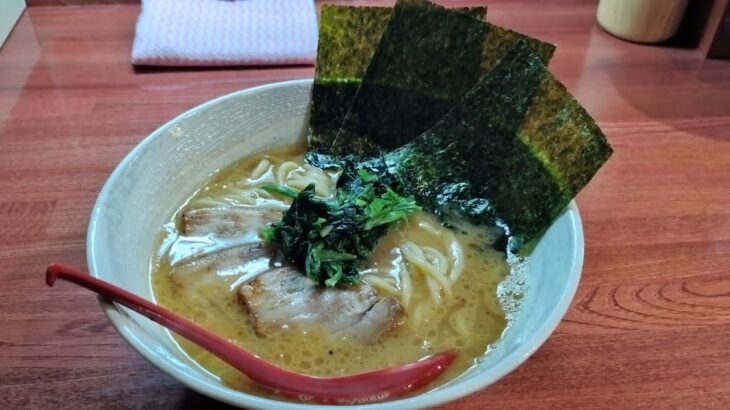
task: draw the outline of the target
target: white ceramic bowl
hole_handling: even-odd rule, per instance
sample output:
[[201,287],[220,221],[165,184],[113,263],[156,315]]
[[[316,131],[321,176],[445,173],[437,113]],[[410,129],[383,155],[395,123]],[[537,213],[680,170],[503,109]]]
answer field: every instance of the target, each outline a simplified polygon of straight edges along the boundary
[[[312,80],[299,80],[266,85],[226,95],[189,110],[156,130],[129,153],[113,172],[100,193],[91,217],[87,241],[88,264],[91,274],[152,300],[149,265],[155,236],[181,203],[215,171],[262,149],[292,142],[303,137],[306,128]],[[581,272],[583,256],[583,237],[581,221],[576,205],[572,204],[546,233],[524,267],[525,294],[515,319],[496,346],[475,369],[444,386],[410,398],[356,407],[372,409],[407,409],[427,407],[451,401],[488,386],[517,367],[545,341],[564,315],[575,292]],[[165,329],[133,312],[111,303],[101,301],[102,308],[118,331],[136,351],[160,369],[198,392],[236,406],[261,409],[312,409],[312,405],[281,402],[250,395],[227,387],[205,372],[180,351]]]

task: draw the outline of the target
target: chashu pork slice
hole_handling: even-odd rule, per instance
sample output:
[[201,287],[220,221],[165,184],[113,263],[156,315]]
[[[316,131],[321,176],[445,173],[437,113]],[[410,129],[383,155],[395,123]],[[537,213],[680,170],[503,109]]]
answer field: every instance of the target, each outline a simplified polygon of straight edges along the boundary
[[241,244],[222,249],[204,253],[183,259],[172,265],[170,273],[174,282],[183,285],[208,281],[216,276],[236,279],[244,275],[252,277],[271,268],[269,264],[272,253],[271,249],[262,242],[254,242]]
[[191,208],[184,211],[182,217],[182,234],[189,236],[205,236],[211,234],[222,236],[241,236],[249,234],[255,234],[265,225],[281,218],[282,213],[280,209],[236,207],[224,207]]
[[202,284],[220,278],[232,284],[242,283],[269,269],[270,260],[273,254],[272,249],[259,239],[258,233],[263,226],[281,218],[281,210],[268,208],[230,207],[214,207],[192,208],[185,210],[182,217],[182,233],[186,236],[181,237],[171,246],[170,255],[175,255],[171,259],[171,273],[173,281],[181,285]]
[[263,336],[276,331],[286,325],[320,325],[333,336],[349,336],[365,343],[374,343],[385,333],[399,324],[403,315],[403,308],[397,300],[391,297],[381,298],[371,286],[364,282],[357,286],[337,288],[327,288],[321,287],[291,266],[284,266],[262,273],[254,279],[241,285],[238,291],[238,297],[252,319],[257,333]]

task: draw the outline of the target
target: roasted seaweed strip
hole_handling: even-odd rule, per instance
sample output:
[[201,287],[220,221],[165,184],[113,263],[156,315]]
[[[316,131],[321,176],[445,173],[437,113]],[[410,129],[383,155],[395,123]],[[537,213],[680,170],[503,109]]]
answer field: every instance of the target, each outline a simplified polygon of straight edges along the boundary
[[551,45],[444,8],[424,0],[399,0],[394,8],[393,14],[379,42],[361,85],[338,134],[329,149],[318,148],[317,151],[337,155],[348,154],[373,155],[382,150],[386,151],[402,145],[429,128],[452,108],[468,90],[501,59],[505,51],[519,39],[525,39],[546,63],[555,48]]
[[[613,152],[604,135],[585,110],[549,72],[545,64],[555,50],[553,46],[488,23],[480,23],[483,27],[478,59],[473,59],[475,37],[467,36],[466,44],[448,42],[449,34],[412,31],[406,25],[393,32],[390,26],[405,18],[422,24],[448,11],[421,0],[400,0],[390,20],[355,98],[350,116],[360,102],[364,90],[371,89],[384,95],[395,94],[395,101],[381,101],[382,108],[374,100],[371,108],[382,109],[367,119],[377,128],[383,125],[378,116],[389,111],[406,110],[406,114],[394,119],[387,132],[395,132],[386,139],[370,128],[355,137],[343,129],[331,150],[318,147],[308,153],[308,159],[319,166],[334,163],[346,168],[340,183],[347,184],[348,169],[365,168],[380,176],[382,181],[416,197],[423,206],[447,219],[465,217],[484,226],[502,228],[509,236],[511,250],[528,251],[569,202],[587,183]],[[438,88],[455,82],[449,78],[433,87],[423,87],[422,75],[440,71],[426,65],[426,50],[443,44],[445,55],[470,56],[455,61],[466,62],[466,66],[454,70],[474,75],[475,69],[480,78],[472,89],[459,97],[455,87]],[[397,131],[398,122],[423,113],[408,114],[408,110],[426,110],[432,115],[439,110],[447,111],[426,133],[415,135]],[[431,36],[429,40],[410,39],[415,44],[427,44],[422,48],[415,47],[422,55],[413,58],[412,53],[388,44],[390,35],[402,38]],[[455,62],[438,55],[430,60],[430,66],[441,60],[448,66]],[[371,81],[371,70],[381,70],[380,82]],[[472,34],[474,19],[467,19],[466,33]],[[393,55],[376,65],[375,60],[388,53]],[[452,99],[451,107],[447,107],[439,98]],[[457,20],[467,18],[449,13],[450,18]],[[391,66],[398,61],[406,61],[404,66]],[[437,25],[432,30],[450,30]],[[401,124],[400,130],[414,130]],[[409,72],[408,64],[418,69]],[[397,14],[400,8],[406,17]],[[411,93],[404,97],[397,93]]]
[[[400,188],[415,197],[423,205],[447,219],[465,217],[480,225],[503,227],[510,238],[510,250],[525,251],[551,225],[575,195],[590,179],[611,154],[611,148],[588,115],[554,78],[529,47],[520,41],[514,45],[502,60],[442,119],[431,129],[408,144],[384,155],[387,172],[396,179]],[[539,100],[547,88],[560,109],[541,110],[534,107],[546,103]]]
[[[323,5],[321,11],[318,51],[308,134],[309,148],[315,151],[322,151],[330,147],[343,121],[352,102],[372,56],[390,17],[393,9],[382,7],[359,7],[328,5]],[[486,16],[486,8],[482,7],[453,9],[459,12],[467,14],[475,18],[482,19]]]
[[408,144],[385,155],[384,159],[389,173],[394,176],[402,189],[415,196],[418,201],[448,219],[462,216],[482,225],[500,225],[506,227],[510,235],[522,240],[550,223],[554,213],[562,209],[570,198],[564,198],[551,176],[516,137],[519,128],[529,107],[534,93],[547,72],[539,59],[523,42],[516,44],[494,68],[443,118],[431,129]]
[[368,64],[391,15],[391,9],[380,7],[351,7],[328,5],[323,5],[320,13],[318,52],[317,56],[315,78],[312,93],[308,138],[310,149],[317,149],[322,146],[329,146],[336,135],[359,86]]

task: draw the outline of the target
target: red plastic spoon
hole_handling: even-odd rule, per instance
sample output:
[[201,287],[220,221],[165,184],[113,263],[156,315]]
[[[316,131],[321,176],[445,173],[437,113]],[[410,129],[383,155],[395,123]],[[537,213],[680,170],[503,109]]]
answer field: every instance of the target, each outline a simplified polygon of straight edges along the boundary
[[237,345],[174,313],[114,285],[96,278],[85,272],[74,268],[58,264],[52,264],[46,270],[46,283],[51,287],[58,278],[80,285],[127,307],[143,315],[194,342],[240,371],[257,383],[277,393],[305,401],[334,404],[358,404],[384,400],[402,395],[426,385],[440,375],[451,363],[455,357],[455,352],[449,351],[426,357],[416,362],[341,377],[320,377],[302,374],[281,368],[243,349]]

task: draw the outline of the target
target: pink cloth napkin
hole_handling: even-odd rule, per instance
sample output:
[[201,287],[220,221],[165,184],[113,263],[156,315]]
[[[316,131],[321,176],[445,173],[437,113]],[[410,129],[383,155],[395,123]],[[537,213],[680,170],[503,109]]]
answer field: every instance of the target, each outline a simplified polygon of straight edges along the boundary
[[314,0],[143,0],[141,13],[137,21],[132,53],[132,64],[139,65],[190,66],[314,64],[317,45],[317,20]]

